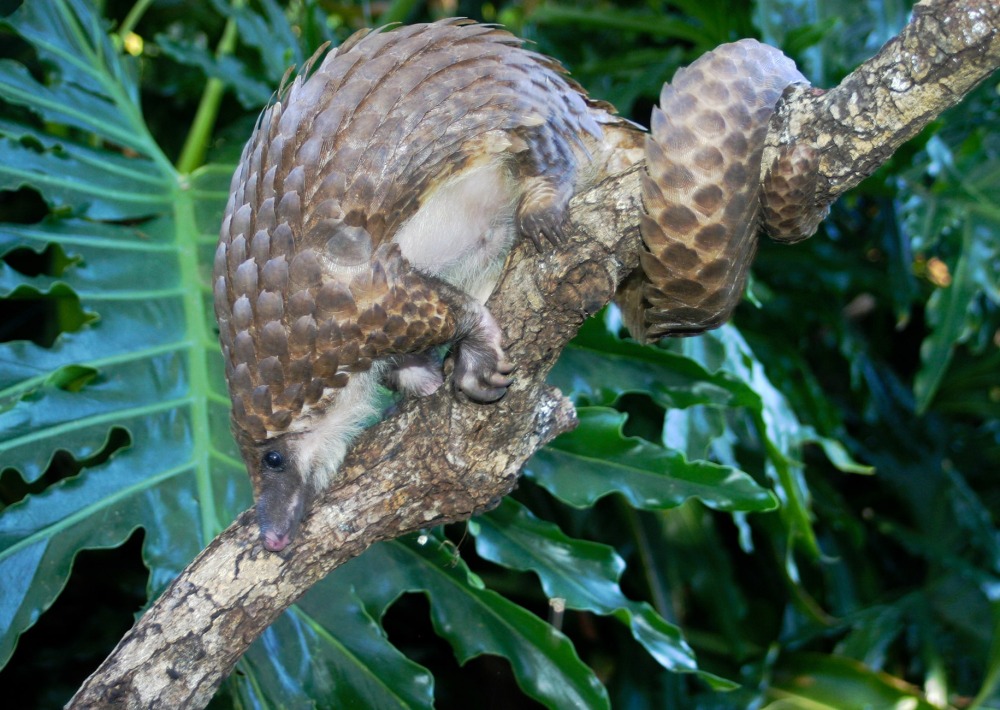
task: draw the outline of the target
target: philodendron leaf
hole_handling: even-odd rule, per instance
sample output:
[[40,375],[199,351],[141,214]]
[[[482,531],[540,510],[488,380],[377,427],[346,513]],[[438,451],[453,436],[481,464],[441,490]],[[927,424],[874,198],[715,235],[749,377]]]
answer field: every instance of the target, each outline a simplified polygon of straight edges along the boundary
[[560,632],[533,614],[483,586],[448,543],[436,534],[422,534],[372,546],[362,558],[350,562],[337,570],[310,592],[309,597],[325,598],[342,594],[353,587],[364,600],[371,615],[380,619],[395,600],[405,592],[424,592],[430,601],[432,622],[437,633],[450,643],[461,664],[479,655],[488,654],[506,657],[521,689],[528,695],[549,708],[605,708],[610,705],[606,691],[591,669],[580,660],[571,642]]
[[[0,343],[0,470],[13,468],[35,491],[0,512],[0,666],[7,661],[21,632],[32,624],[60,593],[80,549],[117,546],[142,526],[151,595],[162,589],[219,530],[250,502],[248,479],[229,432],[228,402],[206,284],[233,165],[209,165],[186,177],[176,173],[149,134],[139,109],[133,74],[106,37],[94,9],[80,0],[31,0],[6,20],[4,24],[32,44],[50,73],[42,84],[15,61],[0,62],[0,96],[39,120],[0,120],[0,189],[33,188],[54,213],[36,224],[0,224],[0,255],[24,248],[40,254],[54,244],[66,255],[58,274],[25,275],[8,268],[0,272],[0,299],[30,288],[43,295],[67,292],[93,320],[59,334],[49,348],[23,340]],[[240,662],[232,683],[248,704],[306,703],[333,695],[369,707],[430,707],[431,676],[396,652],[350,593],[321,609],[293,608]],[[40,487],[55,455],[61,450],[77,461],[80,474],[47,487]]]
[[[35,75],[13,60],[0,61],[0,100],[19,108],[0,123],[0,190],[32,189],[46,202],[50,215],[34,224],[0,224],[0,254],[23,248],[40,254],[54,244],[67,256],[57,275],[4,272],[0,298],[12,299],[29,287],[43,298],[72,293],[87,319],[70,328],[57,313],[52,322],[61,329],[49,346],[19,339],[0,342],[0,469],[14,469],[31,488],[27,495],[0,512],[0,665],[7,661],[19,636],[59,594],[80,549],[117,546],[138,527],[145,528],[144,560],[150,569],[150,590],[160,590],[250,499],[228,430],[228,403],[221,380],[221,364],[205,289],[206,259],[224,200],[226,178],[209,181],[178,176],[148,131],[138,101],[139,92],[131,58],[119,55],[92,7],[83,0],[40,0],[22,3],[2,24],[33,47],[44,73]],[[74,460],[80,473],[48,486],[43,481],[58,451]]]
[[[677,346],[681,352],[702,362],[712,371],[724,370],[754,391],[759,399],[759,404],[747,407],[747,414],[758,440],[751,443],[760,448],[765,461],[764,472],[773,483],[778,497],[782,502],[780,513],[787,532],[786,569],[791,579],[797,579],[797,568],[792,554],[797,540],[813,558],[819,558],[821,554],[812,525],[810,510],[810,493],[804,477],[801,449],[804,443],[817,440],[814,430],[802,426],[786,399],[768,378],[763,366],[735,327],[728,325],[696,338],[683,339]],[[720,447],[714,452],[722,460],[733,465],[737,463],[730,451]],[[845,461],[838,461],[843,469]]]
[[428,671],[405,657],[390,643],[382,629],[366,611],[362,602],[352,589],[339,589],[333,594],[312,594],[279,618],[250,649],[240,663],[240,672],[229,681],[245,707],[267,707],[279,699],[282,707],[346,707],[390,709],[433,708],[433,678]]
[[234,57],[230,56],[216,57],[210,50],[199,44],[192,42],[187,42],[164,35],[157,35],[156,42],[161,51],[176,62],[199,68],[207,77],[218,79],[231,88],[242,105],[249,108],[266,103],[273,94],[275,85],[252,74],[247,66]]
[[[332,35],[327,28],[328,16],[316,0],[306,0],[293,10],[284,8],[275,0],[259,0],[260,13],[246,3],[235,3],[224,0],[210,0],[213,6],[220,14],[235,19],[241,43],[256,50],[264,68],[267,82],[273,91],[290,65],[301,66],[308,56],[304,56],[300,46],[301,37],[307,24],[314,25],[319,24],[323,31],[323,39],[332,40]],[[295,26],[290,23],[285,13],[297,13]]]
[[[618,584],[625,566],[624,561],[611,547],[566,536],[555,524],[538,519],[527,508],[507,497],[497,508],[470,521],[470,530],[475,537],[477,553],[484,558],[511,569],[536,572],[547,597],[563,599],[566,607],[614,617],[629,627],[633,636],[663,667],[676,672],[696,672],[697,668],[693,653],[682,637],[679,629],[666,621],[647,603],[628,600]],[[702,677],[718,688],[734,687],[731,683],[702,672]]]
[[760,406],[759,398],[751,388],[726,372],[710,372],[695,360],[680,354],[641,345],[633,341],[621,339],[612,334],[599,318],[591,318],[583,324],[578,334],[563,351],[548,378],[550,383],[558,387],[580,405],[612,405],[621,395],[631,392],[648,393],[663,408],[680,408],[702,405],[722,407]]
[[919,689],[886,673],[872,670],[855,660],[812,653],[784,654],[775,665],[773,682],[768,694],[773,700],[764,707],[770,710],[790,710],[804,708],[819,710],[862,710],[868,708],[911,708],[915,710],[932,710],[936,707],[924,699]]
[[[714,468],[736,471],[743,467],[734,450],[735,430],[723,426],[721,411],[742,409],[754,435],[743,444],[761,450],[765,474],[773,483],[777,496],[769,502],[783,501],[779,514],[787,531],[786,568],[791,579],[798,579],[793,553],[798,542],[814,559],[821,556],[811,520],[809,491],[803,475],[801,448],[805,443],[818,443],[837,467],[854,473],[871,471],[850,459],[842,447],[818,436],[812,428],[802,426],[780,391],[767,378],[763,366],[735,328],[727,325],[697,338],[687,338],[669,344],[667,351],[655,351],[615,337],[593,320],[569,348],[566,367],[553,369],[552,381],[582,404],[611,404],[626,392],[646,392],[665,410],[663,440],[672,446],[669,450],[638,442],[633,445],[636,451],[643,450],[647,466],[670,465],[684,478],[698,469],[702,477]],[[603,457],[610,438],[590,438],[580,430],[561,438],[535,456],[526,471],[571,505],[586,506],[610,491],[604,471],[622,472],[621,467],[600,468],[595,461]],[[639,507],[664,507],[660,492],[645,499],[639,487],[615,484],[631,503]],[[687,495],[702,495],[681,492],[679,488],[666,494],[667,506],[677,505]],[[710,494],[705,503],[723,510],[751,510],[718,500],[714,505]],[[725,467],[699,460],[706,450]],[[657,481],[652,477],[629,476],[628,481]],[[614,362],[614,367],[600,366],[605,357]],[[572,452],[558,450],[571,444],[575,447]],[[695,476],[686,483],[707,482]],[[661,460],[654,465],[651,453]],[[684,452],[692,453],[690,462]]]
[[605,495],[620,493],[635,507],[650,510],[672,508],[691,498],[697,498],[714,509],[729,511],[769,511],[778,507],[773,495],[742,471],[707,461],[689,461],[680,453],[638,438],[624,436],[621,431],[627,416],[609,408],[587,407],[578,410],[580,424],[576,429],[559,437],[529,461],[524,473],[565,503],[579,508],[588,507]]

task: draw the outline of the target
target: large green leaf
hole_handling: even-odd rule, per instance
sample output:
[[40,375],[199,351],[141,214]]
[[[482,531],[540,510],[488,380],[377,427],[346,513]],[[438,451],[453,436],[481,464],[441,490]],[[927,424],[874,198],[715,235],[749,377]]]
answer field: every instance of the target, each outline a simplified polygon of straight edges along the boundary
[[239,664],[239,671],[230,681],[245,707],[265,707],[280,699],[283,707],[432,708],[434,682],[429,672],[404,657],[388,640],[384,632],[366,611],[363,604],[351,588],[339,588],[329,593],[313,593],[277,620],[251,648]]
[[708,405],[720,407],[760,406],[758,395],[743,382],[724,371],[710,372],[696,360],[681,354],[640,345],[636,342],[615,337],[598,318],[584,322],[578,334],[563,352],[550,373],[549,382],[558,387],[580,405],[611,405],[623,394],[634,392],[648,393],[663,408],[684,408],[699,405]]
[[361,558],[341,567],[310,591],[310,597],[341,595],[353,587],[364,600],[370,613],[379,619],[403,592],[424,592],[430,601],[434,629],[450,643],[460,664],[482,654],[499,655],[508,660],[519,685],[526,694],[550,708],[608,708],[606,691],[591,669],[581,662],[569,639],[547,623],[493,591],[484,588],[482,583],[467,567],[450,544],[437,534],[420,534],[372,547]]
[[[759,405],[748,409],[749,420],[764,458],[764,472],[772,482],[781,505],[779,509],[788,535],[785,559],[787,572],[793,580],[798,576],[792,553],[796,542],[800,542],[811,556],[818,559],[820,552],[810,515],[810,493],[804,478],[801,446],[813,438],[815,432],[802,426],[786,399],[767,377],[764,366],[756,357],[739,332],[731,326],[725,326],[701,338],[683,340],[679,346],[681,352],[706,364],[710,370],[716,368],[725,370],[748,386],[759,397]],[[722,440],[713,450],[720,459],[733,466],[736,462],[726,441]]]
[[[0,121],[0,187],[37,189],[53,215],[33,225],[0,224],[0,254],[23,248],[39,253],[57,243],[69,262],[59,275],[28,276],[5,267],[0,274],[0,297],[28,288],[45,295],[61,290],[73,295],[95,320],[73,332],[63,332],[49,348],[21,340],[0,344],[0,468],[15,468],[26,483],[40,481],[58,451],[68,452],[83,468],[77,476],[38,489],[0,512],[0,614],[0,666],[10,657],[19,634],[36,621],[64,587],[76,554],[82,549],[117,546],[139,526],[146,530],[143,558],[150,571],[150,594],[156,593],[230,520],[250,502],[248,481],[229,433],[228,410],[206,284],[233,165],[208,165],[187,176],[177,175],[148,133],[139,108],[133,72],[105,35],[93,9],[80,0],[27,2],[6,23],[31,44],[52,69],[43,85],[14,61],[0,63],[0,97],[25,109],[24,119]],[[329,697],[373,707],[428,707],[432,683],[429,675],[396,652],[352,594],[319,609],[294,608],[241,659],[234,681],[238,695],[258,702]]]
[[[725,410],[744,411],[750,429],[742,437],[761,450],[765,473],[774,486],[788,538],[786,561],[791,578],[798,576],[792,552],[798,541],[813,558],[820,555],[810,516],[810,495],[803,477],[802,446],[817,442],[836,467],[851,473],[871,473],[871,468],[856,463],[839,443],[818,435],[813,428],[802,425],[779,390],[769,380],[762,365],[736,329],[728,325],[698,338],[683,339],[670,345],[670,350],[649,349],[611,335],[598,320],[586,324],[554,369],[550,379],[581,404],[611,404],[630,392],[645,392],[666,411],[663,436],[667,449],[636,440],[627,447],[615,441],[614,424],[605,419],[601,435],[591,428],[600,418],[581,414],[582,428],[557,440],[534,458],[527,470],[562,500],[581,507],[616,489],[635,506],[652,508],[673,507],[692,495],[721,510],[769,510],[768,504],[727,498],[741,486],[756,485],[745,473],[731,478],[726,472],[736,472],[743,468],[734,451],[740,429],[728,426],[721,413]],[[605,465],[606,456],[620,457],[627,452],[626,460],[645,462],[646,476],[615,476],[630,469]],[[651,474],[663,469],[685,481],[683,493],[678,480],[669,481],[676,488],[663,499],[666,480]],[[640,480],[660,485],[660,494],[635,487]],[[725,465],[701,460],[707,453]],[[709,489],[723,485],[715,498]]]
[[[619,586],[619,579],[626,565],[620,556],[608,546],[568,537],[556,525],[540,520],[524,507],[508,497],[496,509],[470,522],[470,529],[475,537],[477,552],[484,558],[513,569],[536,572],[547,597],[563,599],[567,608],[613,616],[628,626],[633,636],[663,667],[673,671],[690,672],[698,670],[693,654],[682,638],[679,629],[666,621],[648,604],[627,599]],[[729,683],[708,674],[701,675],[716,687],[732,687]]]
[[590,407],[578,410],[580,424],[575,430],[562,435],[532,458],[526,469],[527,475],[565,502],[576,507],[588,507],[605,495],[616,493],[623,495],[635,508],[664,509],[679,505],[689,498],[697,497],[708,506],[722,510],[767,511],[777,507],[774,497],[744,472],[707,461],[687,461],[682,454],[637,438],[623,436],[621,430],[627,415],[606,408]]
[[[218,361],[197,250],[196,204],[206,197],[196,189],[186,189],[144,126],[133,64],[117,54],[93,9],[80,0],[25,2],[4,24],[32,45],[47,72],[41,81],[12,59],[0,63],[0,98],[21,109],[3,123],[0,144],[0,188],[34,188],[50,207],[51,217],[31,225],[0,225],[0,250],[24,248],[39,252],[56,243],[73,261],[57,279],[4,272],[4,291],[26,285],[48,294],[58,288],[71,290],[97,319],[73,332],[62,332],[49,348],[21,340],[0,345],[0,468],[15,468],[27,482],[39,480],[59,450],[67,452],[79,462],[98,461],[71,478],[33,492],[0,513],[0,576],[17,584],[5,584],[0,604],[0,663],[9,658],[19,633],[32,624],[61,590],[78,550],[119,545],[139,525],[147,530],[144,552],[154,590],[164,584],[233,516],[233,501],[246,502],[246,485],[233,494],[230,438],[225,429],[225,405],[218,383]],[[124,430],[127,447],[99,456],[115,429]],[[67,372],[88,373],[76,386],[67,387]]]

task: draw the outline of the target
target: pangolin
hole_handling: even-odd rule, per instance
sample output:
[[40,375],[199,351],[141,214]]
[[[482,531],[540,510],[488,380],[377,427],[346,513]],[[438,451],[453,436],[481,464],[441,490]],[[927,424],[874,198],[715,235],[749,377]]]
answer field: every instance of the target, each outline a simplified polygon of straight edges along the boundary
[[[514,242],[525,236],[539,247],[562,242],[561,226],[570,196],[639,159],[644,135],[605,104],[590,99],[554,60],[523,48],[521,41],[499,27],[455,19],[353,35],[314,66],[306,66],[263,112],[234,172],[214,263],[213,290],[232,408],[231,427],[253,483],[262,543],[271,552],[287,547],[315,493],[332,483],[352,438],[375,413],[378,385],[385,383],[415,395],[427,395],[442,385],[440,346],[451,344],[455,387],[474,400],[488,403],[504,395],[512,368],[502,348],[502,331],[484,305]],[[745,39],[717,49],[680,73],[664,90],[646,144],[642,265],[619,293],[629,327],[642,339],[698,332],[723,323],[741,296],[759,225],[761,154],[769,117],[785,86],[805,79],[779,51]],[[770,212],[794,222],[795,201],[777,196]],[[807,153],[783,156],[785,162],[811,159]]]

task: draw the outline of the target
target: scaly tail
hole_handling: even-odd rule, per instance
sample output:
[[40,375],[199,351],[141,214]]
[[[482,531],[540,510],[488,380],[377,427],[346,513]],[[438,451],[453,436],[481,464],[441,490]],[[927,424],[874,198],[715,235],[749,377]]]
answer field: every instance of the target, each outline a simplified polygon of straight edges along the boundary
[[[670,335],[691,335],[719,326],[727,320],[743,295],[749,265],[755,253],[762,210],[761,161],[770,118],[786,86],[806,81],[792,61],[776,50],[751,39],[721,46],[680,71],[662,90],[659,109],[653,109],[652,132],[646,139],[646,173],[643,177],[643,197],[646,213],[642,221],[642,236],[648,250],[641,253],[641,274],[625,283],[619,297],[627,323],[637,339],[651,340]],[[785,218],[786,226],[773,229],[788,242],[787,221],[800,218],[788,216],[789,203],[801,200],[809,188],[792,168],[816,159],[813,151],[792,148],[781,153],[771,168],[779,173],[774,180],[768,172],[766,214]],[[791,182],[780,179],[783,174],[792,176]],[[814,230],[818,218],[809,222]]]

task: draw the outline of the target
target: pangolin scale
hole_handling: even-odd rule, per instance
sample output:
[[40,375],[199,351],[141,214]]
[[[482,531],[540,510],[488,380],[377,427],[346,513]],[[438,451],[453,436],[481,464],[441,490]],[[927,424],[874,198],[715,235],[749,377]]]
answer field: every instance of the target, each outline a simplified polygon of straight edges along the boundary
[[[524,49],[518,39],[500,28],[457,19],[378,32],[359,32],[327,54],[313,71],[312,61],[261,115],[233,177],[214,265],[214,296],[232,408],[232,427],[253,481],[264,546],[275,551],[287,546],[312,495],[330,482],[353,435],[373,413],[375,385],[386,381],[418,395],[434,391],[443,379],[436,347],[452,343],[456,386],[473,399],[488,402],[503,395],[511,368],[501,346],[502,333],[484,306],[514,240],[525,235],[537,245],[561,242],[561,225],[570,196],[641,158],[642,134],[605,104],[590,100],[555,60]],[[759,227],[761,152],[768,119],[785,85],[805,80],[779,51],[746,39],[706,55],[665,87],[646,147],[642,266],[618,296],[628,323],[640,339],[703,331],[726,320],[740,297]],[[768,212],[789,222],[788,184],[777,177]],[[813,159],[808,150],[782,156],[785,163]]]

